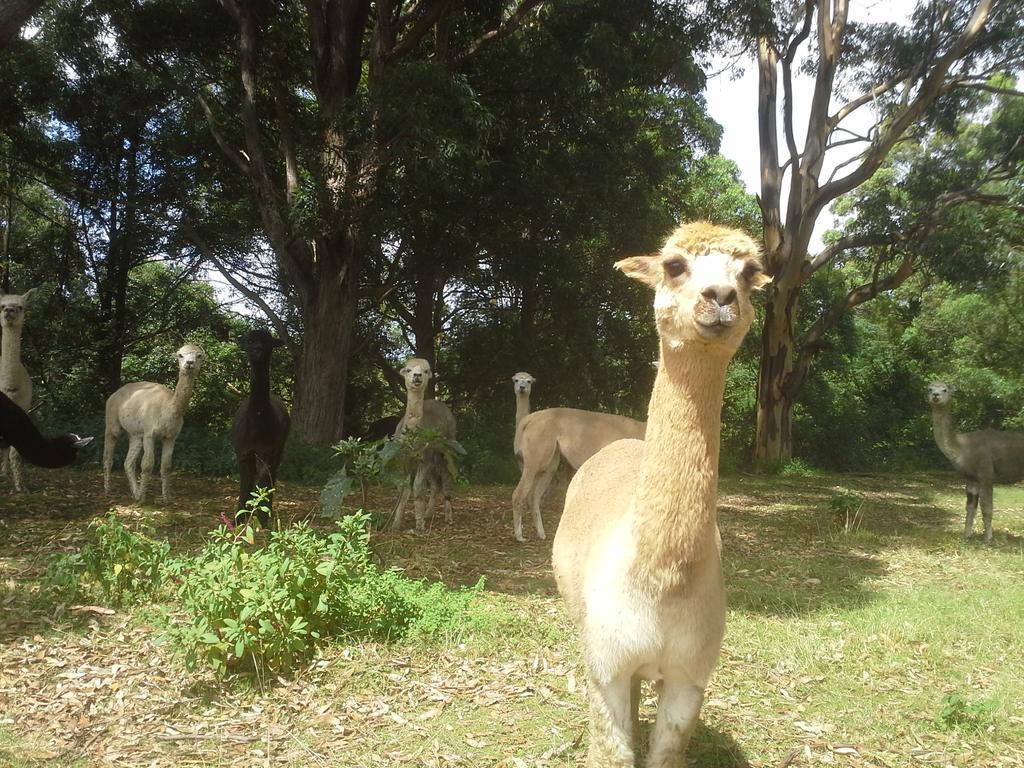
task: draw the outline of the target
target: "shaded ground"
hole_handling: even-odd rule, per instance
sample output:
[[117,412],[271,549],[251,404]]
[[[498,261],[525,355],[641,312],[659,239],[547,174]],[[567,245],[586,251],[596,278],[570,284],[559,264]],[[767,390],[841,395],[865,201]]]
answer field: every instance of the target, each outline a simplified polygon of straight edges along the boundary
[[[38,581],[53,554],[76,549],[89,520],[110,508],[95,471],[31,472],[32,494],[16,498],[0,493],[0,766],[228,766],[564,766],[581,764],[587,738],[582,666],[550,577],[550,541],[516,544],[511,537],[508,486],[460,488],[455,523],[436,522],[428,533],[377,534],[373,543],[382,560],[414,577],[467,586],[486,576],[485,600],[494,608],[496,631],[434,647],[417,645],[337,644],[292,680],[263,681],[252,688],[219,684],[207,672],[188,673],[151,628],[146,608],[118,614],[98,606],[54,607],[38,596]],[[997,698],[1007,674],[1020,675],[1020,652],[994,664],[975,660],[977,647],[890,632],[887,616],[922,588],[956,582],[969,602],[984,579],[1024,581],[1024,493],[997,488],[994,549],[959,542],[962,488],[951,475],[829,476],[810,478],[728,478],[723,481],[720,516],[730,601],[729,634],[691,754],[691,765],[718,767],[803,765],[894,766],[1024,766],[1024,718],[1019,706],[1003,705],[990,731],[968,734],[931,727],[936,699],[954,680],[967,691]],[[236,496],[233,482],[178,476],[172,503],[140,507],[128,504],[126,489],[115,509],[125,518],[146,520],[179,551],[194,549]],[[318,489],[284,484],[274,506],[285,521],[315,518]],[[835,508],[836,497],[858,500],[856,524],[846,533],[846,513]],[[373,490],[367,508],[382,515],[391,506],[391,493]],[[546,506],[546,528],[554,532],[561,501],[555,493]],[[871,622],[880,622],[893,637],[870,639]],[[861,686],[850,701],[834,697],[835,689]],[[882,710],[888,709],[923,707],[919,718]],[[906,649],[910,656],[892,671],[887,662]],[[850,732],[861,716],[880,721]],[[872,648],[886,649],[866,667]]]

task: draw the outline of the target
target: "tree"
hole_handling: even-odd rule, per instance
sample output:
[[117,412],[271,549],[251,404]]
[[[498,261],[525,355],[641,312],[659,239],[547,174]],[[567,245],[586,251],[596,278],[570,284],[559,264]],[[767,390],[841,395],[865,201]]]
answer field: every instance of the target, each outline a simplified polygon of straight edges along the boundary
[[[906,280],[916,267],[914,249],[897,249],[921,232],[855,232],[829,243],[817,254],[808,251],[819,216],[832,202],[868,181],[899,144],[922,132],[947,128],[977,104],[978,93],[1005,90],[991,81],[997,73],[1019,69],[1024,60],[1024,9],[1012,0],[920,1],[909,26],[852,24],[848,21],[849,0],[803,0],[763,21],[757,44],[759,82],[758,121],[761,158],[761,205],[767,270],[774,280],[767,290],[759,377],[755,460],[775,462],[791,457],[793,444],[791,411],[821,337],[843,313]],[[849,250],[870,245],[891,247],[866,282],[850,290],[840,304],[829,307],[801,344],[797,332],[801,289],[817,271],[841,259]],[[805,43],[808,57],[803,66],[815,76],[802,146],[799,141],[794,110],[794,75]],[[858,151],[823,178],[827,156],[833,161],[840,146]],[[874,109],[874,120],[866,131],[849,128],[850,117]]]
[[478,51],[533,21],[542,0],[475,4],[470,8],[444,0],[409,5],[391,0],[308,0],[304,2],[256,3],[223,0],[223,17],[210,2],[167,2],[139,4],[119,18],[134,50],[197,103],[223,156],[249,185],[265,237],[301,315],[302,339],[298,357],[294,426],[309,442],[326,443],[341,437],[348,370],[360,278],[370,240],[366,222],[382,177],[397,147],[416,135],[419,126],[388,119],[388,90],[401,79],[424,69],[458,80]]

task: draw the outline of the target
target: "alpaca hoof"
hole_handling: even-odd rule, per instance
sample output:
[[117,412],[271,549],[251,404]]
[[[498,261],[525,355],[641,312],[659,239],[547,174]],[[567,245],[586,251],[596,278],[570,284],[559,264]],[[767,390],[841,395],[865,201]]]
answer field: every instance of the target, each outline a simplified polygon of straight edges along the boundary
[[521,534],[515,534],[514,538],[517,542],[522,543],[526,543],[526,538]]

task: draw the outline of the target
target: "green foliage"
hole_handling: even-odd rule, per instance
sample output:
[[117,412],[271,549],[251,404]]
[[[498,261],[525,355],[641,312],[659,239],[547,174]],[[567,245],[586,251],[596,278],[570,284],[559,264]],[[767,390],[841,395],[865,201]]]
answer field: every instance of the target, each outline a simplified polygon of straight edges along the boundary
[[806,461],[800,458],[793,458],[783,463],[779,470],[779,474],[786,477],[814,477],[820,475],[821,471]]
[[159,591],[164,583],[164,567],[168,560],[170,548],[168,542],[153,540],[151,529],[142,534],[131,530],[120,521],[113,511],[105,517],[92,521],[87,531],[86,541],[79,552],[60,556],[51,563],[46,576],[46,585],[59,597],[69,602],[76,602],[84,598],[95,598],[112,605],[128,605],[151,597]]
[[210,533],[202,551],[195,557],[175,562],[173,568],[178,584],[177,597],[188,619],[172,628],[170,635],[191,668],[203,660],[222,676],[234,670],[276,675],[308,660],[320,645],[341,634],[383,639],[402,636],[415,615],[415,609],[397,593],[396,575],[380,571],[370,558],[368,515],[360,513],[339,520],[336,532],[320,537],[303,522],[289,529],[271,531],[266,547],[254,548],[252,531],[248,526],[233,533],[222,527]]
[[410,429],[398,437],[368,442],[355,438],[340,442],[334,446],[335,453],[342,461],[342,467],[328,479],[321,494],[321,503],[324,517],[339,517],[345,500],[357,482],[364,491],[367,484],[382,483],[398,486],[406,484],[425,452],[431,450],[441,454],[454,481],[459,482],[461,478],[456,458],[467,454],[460,443],[445,436],[437,430],[429,428]]
[[849,492],[837,492],[828,499],[828,508],[833,514],[838,517],[843,526],[843,531],[848,534],[856,532],[860,527],[863,520],[864,504],[864,499],[861,494]]
[[978,732],[987,728],[993,721],[996,708],[995,703],[984,699],[972,702],[966,699],[960,693],[947,693],[942,700],[940,710],[934,721],[935,725],[941,729],[949,731],[955,730],[966,733]]

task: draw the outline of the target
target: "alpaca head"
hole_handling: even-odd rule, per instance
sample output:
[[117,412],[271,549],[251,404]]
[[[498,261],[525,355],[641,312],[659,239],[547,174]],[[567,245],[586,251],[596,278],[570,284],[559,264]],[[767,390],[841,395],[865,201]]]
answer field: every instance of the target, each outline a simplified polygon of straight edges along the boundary
[[178,363],[179,373],[189,376],[195,376],[199,371],[205,357],[205,353],[202,348],[197,345],[191,344],[186,344],[177,351],[176,356]]
[[718,350],[733,354],[742,341],[753,319],[753,309],[750,299],[751,293],[769,282],[759,258],[759,249],[752,239],[740,231],[703,222],[682,224],[667,240],[659,254],[623,259],[614,265],[628,275],[655,288],[654,310],[659,335],[669,348],[698,345],[708,350]]
[[255,329],[243,335],[239,338],[238,342],[245,352],[251,364],[263,364],[270,360],[273,350],[284,343],[280,339],[275,339],[271,333],[264,329]]
[[515,395],[529,395],[532,389],[532,385],[536,379],[530,374],[526,372],[517,372],[512,378]]
[[406,389],[410,392],[416,392],[425,390],[429,381],[432,376],[431,368],[429,362],[424,359],[418,358],[410,358],[403,367],[400,372],[405,382]]
[[950,403],[952,396],[956,388],[941,381],[934,381],[928,385],[928,400],[931,405],[936,406],[944,406]]
[[27,306],[30,297],[37,289],[33,288],[21,295],[12,294],[0,295],[0,326],[6,329],[20,329],[23,325]]

